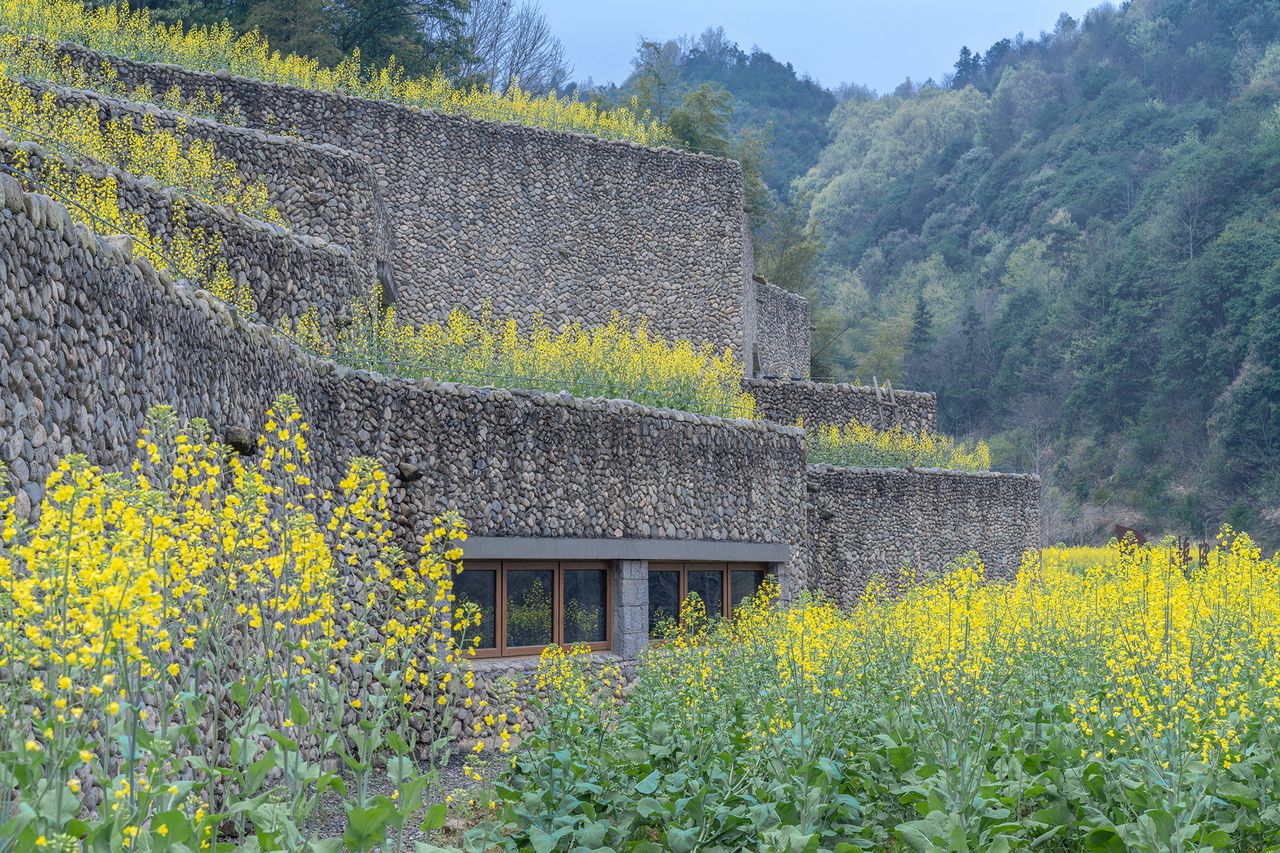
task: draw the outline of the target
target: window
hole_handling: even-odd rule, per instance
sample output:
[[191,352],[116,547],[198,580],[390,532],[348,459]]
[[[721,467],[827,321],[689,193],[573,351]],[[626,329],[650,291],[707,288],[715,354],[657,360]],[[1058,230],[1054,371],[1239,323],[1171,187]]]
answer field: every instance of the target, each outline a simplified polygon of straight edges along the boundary
[[665,621],[677,619],[681,603],[693,592],[698,595],[710,616],[729,615],[740,603],[758,590],[767,574],[766,565],[755,563],[663,563],[655,562],[650,564],[649,579],[649,631],[651,635],[657,627]]
[[[456,604],[473,603],[481,610],[480,641],[476,656],[509,656],[539,653],[545,646],[584,643],[597,650],[608,649],[612,624],[609,563],[591,561],[468,561],[455,583]],[[472,642],[473,632],[465,641]]]

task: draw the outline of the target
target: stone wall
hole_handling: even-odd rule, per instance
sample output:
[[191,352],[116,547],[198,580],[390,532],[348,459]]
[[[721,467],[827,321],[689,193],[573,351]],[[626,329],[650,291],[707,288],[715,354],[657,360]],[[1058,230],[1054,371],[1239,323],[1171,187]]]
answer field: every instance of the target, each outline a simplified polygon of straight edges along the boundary
[[742,382],[743,389],[755,397],[759,416],[779,423],[794,424],[802,420],[808,425],[849,423],[850,419],[885,428],[898,426],[913,432],[936,431],[937,417],[936,396],[931,393],[912,391],[894,390],[892,398],[883,389],[878,397],[875,387],[846,384],[817,383],[805,381],[752,379]]
[[103,122],[115,118],[129,119],[137,126],[150,119],[160,129],[178,131],[180,136],[210,141],[219,155],[236,162],[244,181],[262,180],[267,186],[269,198],[291,231],[347,247],[372,273],[378,260],[389,258],[391,237],[390,227],[372,166],[366,158],[331,145],[319,145],[243,127],[235,127],[85,91],[29,82],[32,93],[52,92],[62,106],[94,108]]
[[55,458],[76,450],[109,467],[126,462],[146,410],[155,403],[171,403],[183,417],[204,417],[220,434],[235,426],[257,431],[267,405],[280,392],[293,393],[311,422],[310,445],[317,488],[333,488],[353,455],[376,457],[393,475],[392,501],[401,542],[409,546],[434,515],[447,506],[459,510],[476,536],[683,539],[802,544],[804,539],[804,440],[797,430],[769,424],[717,419],[611,401],[388,378],[306,357],[261,326],[249,325],[216,300],[177,283],[71,222],[64,209],[42,196],[27,194],[6,178],[0,229],[0,279],[5,282],[0,330],[0,456],[26,490],[24,505],[34,500]]
[[308,308],[315,307],[322,323],[346,314],[354,301],[369,297],[373,284],[372,274],[356,261],[348,249],[239,215],[225,207],[215,207],[162,186],[150,179],[142,180],[98,163],[47,152],[33,143],[15,143],[0,134],[0,164],[38,178],[50,158],[73,173],[116,178],[118,202],[122,212],[139,215],[150,233],[162,242],[155,248],[166,253],[171,245],[176,208],[185,201],[185,221],[192,230],[199,229],[208,237],[220,239],[219,255],[233,278],[252,292],[262,318],[268,322],[301,316]]
[[455,305],[474,309],[489,300],[497,312],[526,319],[539,312],[553,326],[569,320],[606,324],[615,310],[648,321],[660,336],[730,346],[750,365],[756,292],[750,274],[741,167],[735,161],[511,124],[484,122],[331,93],[302,90],[235,77],[225,72],[210,74],[104,57],[70,45],[61,47],[62,53],[92,72],[108,61],[124,85],[218,94],[254,128],[287,128],[309,142],[331,144],[362,154],[373,163],[394,234],[393,264],[402,315],[415,321],[443,318]]
[[1029,475],[954,472],[931,469],[854,469],[812,464],[808,470],[809,584],[848,606],[854,603],[872,577],[883,577],[892,589],[897,589],[904,567],[926,572],[941,570],[948,562],[971,551],[978,551],[990,576],[1009,577],[1017,571],[1023,551],[1039,547],[1039,478]]
[[757,302],[758,314],[755,353],[755,371],[757,375],[806,379],[810,372],[811,324],[808,301],[802,297],[770,283],[764,283],[757,286]]

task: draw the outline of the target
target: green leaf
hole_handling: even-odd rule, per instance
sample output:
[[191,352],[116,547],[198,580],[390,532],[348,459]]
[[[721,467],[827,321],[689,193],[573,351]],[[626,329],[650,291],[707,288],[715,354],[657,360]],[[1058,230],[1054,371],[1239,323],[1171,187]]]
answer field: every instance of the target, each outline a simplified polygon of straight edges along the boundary
[[1220,829],[1209,832],[1204,840],[1217,850],[1232,846],[1232,838],[1231,834]]
[[1097,827],[1090,831],[1084,838],[1085,849],[1091,853],[1125,853],[1126,846],[1115,829],[1111,827]]
[[654,793],[657,789],[661,776],[660,771],[654,770],[643,779],[635,785],[635,791],[643,795],[648,795]]
[[291,696],[290,701],[290,719],[294,726],[301,727],[306,726],[310,721],[310,717],[307,711],[296,694]]
[[1238,782],[1228,780],[1219,784],[1216,789],[1216,793],[1224,799],[1235,804],[1251,809],[1256,809],[1259,804],[1257,793],[1253,788]]
[[904,771],[910,769],[913,765],[913,750],[908,746],[898,746],[887,749],[887,754],[891,764],[897,771]]
[[361,851],[373,849],[385,839],[386,831],[391,819],[395,814],[394,808],[381,798],[368,807],[360,807],[350,803],[347,808],[347,820],[343,835],[343,841],[348,849]]
[[933,834],[938,826],[932,821],[920,820],[899,824],[894,831],[901,840],[917,853],[936,853],[946,848],[934,842]]
[[529,826],[528,836],[535,853],[552,853],[557,847],[561,838],[572,832],[572,827],[561,827],[550,834],[534,826]]
[[700,830],[696,826],[684,829],[670,827],[666,833],[667,848],[674,853],[691,853],[695,848]]
[[444,826],[447,818],[447,805],[444,803],[438,803],[431,806],[427,811],[427,815],[420,825],[420,829],[425,832],[431,832]]

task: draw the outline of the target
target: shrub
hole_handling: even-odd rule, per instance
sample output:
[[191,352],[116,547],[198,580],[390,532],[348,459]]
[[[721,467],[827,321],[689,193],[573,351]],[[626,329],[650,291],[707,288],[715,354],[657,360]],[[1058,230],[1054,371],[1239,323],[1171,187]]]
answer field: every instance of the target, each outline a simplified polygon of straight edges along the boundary
[[645,322],[631,324],[616,315],[607,326],[591,328],[574,322],[555,332],[536,319],[529,332],[522,332],[514,319],[498,320],[486,308],[478,318],[456,308],[445,322],[413,326],[399,321],[392,309],[381,315],[370,307],[375,299],[353,309],[353,323],[338,332],[318,327],[314,310],[301,319],[295,340],[308,351],[348,364],[394,374],[474,385],[569,392],[576,396],[626,398],[642,404],[736,418],[754,418],[754,399],[740,390],[743,367],[731,350],[716,351],[709,346],[696,347],[685,341],[670,343],[651,335]]
[[551,652],[541,671],[552,684],[543,723],[526,740],[495,789],[503,804],[497,821],[473,829],[470,844],[514,850],[627,849],[910,850],[1263,850],[1280,834],[1280,782],[1273,768],[1280,741],[1280,557],[1263,559],[1249,537],[1224,531],[1217,548],[1188,565],[1173,543],[1141,547],[1117,544],[1080,555],[1062,548],[1027,554],[1016,580],[991,581],[972,555],[890,600],[876,583],[850,612],[814,596],[783,605],[771,587],[727,621],[685,620],[643,658],[627,704],[588,676],[585,650]]
[[856,467],[892,467],[911,466],[973,471],[989,470],[991,462],[989,450],[985,442],[979,441],[971,447],[944,435],[922,431],[917,434],[896,426],[888,430],[881,430],[854,420],[843,426],[822,426],[808,431],[808,454],[810,462]]
[[408,79],[394,61],[384,68],[364,69],[357,51],[333,68],[322,67],[316,60],[274,51],[256,31],[238,36],[227,22],[209,27],[168,26],[152,21],[146,9],[131,10],[125,2],[97,7],[75,0],[1,0],[0,27],[51,42],[75,42],[100,52],[144,61],[172,63],[205,73],[225,68],[238,75],[308,89],[335,91],[495,121],[511,121],[556,130],[586,133],[648,144],[671,144],[671,131],[645,114],[623,107],[607,110],[571,97],[535,96],[516,87],[505,93],[479,88],[459,88],[441,75]]
[[[292,399],[283,396],[268,412],[256,462],[239,458],[214,442],[200,420],[181,428],[170,409],[154,410],[138,442],[137,460],[127,472],[104,472],[81,457],[66,458],[50,476],[37,519],[28,524],[15,516],[13,497],[0,502],[0,714],[6,719],[0,745],[0,775],[7,790],[0,830],[5,849],[220,849],[249,840],[261,850],[318,849],[316,813],[322,799],[344,795],[348,849],[379,849],[440,793],[440,769],[448,758],[453,709],[472,700],[464,647],[474,614],[453,612],[450,593],[466,533],[459,519],[446,515],[426,534],[419,559],[410,562],[390,541],[386,476],[368,460],[355,460],[337,493],[321,493],[308,478],[307,426]],[[426,828],[442,824],[444,804],[427,809]]]

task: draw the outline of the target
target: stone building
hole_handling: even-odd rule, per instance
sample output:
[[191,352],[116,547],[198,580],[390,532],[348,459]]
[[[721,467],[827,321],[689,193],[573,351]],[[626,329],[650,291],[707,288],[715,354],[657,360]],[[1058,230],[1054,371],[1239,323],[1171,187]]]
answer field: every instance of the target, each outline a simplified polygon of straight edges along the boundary
[[[485,646],[497,673],[528,666],[518,661],[550,643],[586,641],[603,653],[634,657],[659,620],[690,591],[724,614],[771,572],[789,593],[812,587],[849,604],[875,574],[935,569],[973,549],[994,575],[1014,572],[1024,551],[1038,545],[1038,479],[1021,475],[904,469],[841,469],[807,464],[804,434],[792,425],[862,420],[932,430],[938,420],[934,395],[809,382],[809,311],[803,299],[754,278],[740,167],[730,160],[439,114],[407,107],[102,56],[64,45],[63,54],[90,71],[108,63],[124,85],[216,94],[245,120],[240,127],[193,119],[91,93],[48,87],[65,100],[210,139],[248,173],[262,177],[292,229],[267,225],[194,201],[191,216],[218,229],[235,275],[253,290],[268,322],[317,306],[332,311],[376,276],[392,289],[402,315],[424,321],[485,302],[517,318],[598,323],[619,309],[666,337],[733,347],[748,368],[743,387],[756,396],[766,420],[747,422],[644,407],[634,403],[387,377],[313,358],[201,292],[159,273],[124,245],[92,236],[57,204],[4,178],[0,231],[0,278],[6,283],[0,323],[0,458],[26,485],[22,504],[31,507],[54,460],[76,450],[107,466],[124,463],[147,407],[163,402],[222,431],[253,430],[277,393],[294,393],[312,425],[313,480],[332,488],[353,456],[377,457],[391,473],[397,535],[408,546],[443,508],[459,509],[470,527],[462,591],[494,614]],[[169,192],[121,174],[121,204],[146,216],[173,204]],[[512,617],[541,602],[550,605],[542,621]],[[0,162],[12,163],[16,145],[0,143]],[[28,147],[27,159],[58,156]]]

